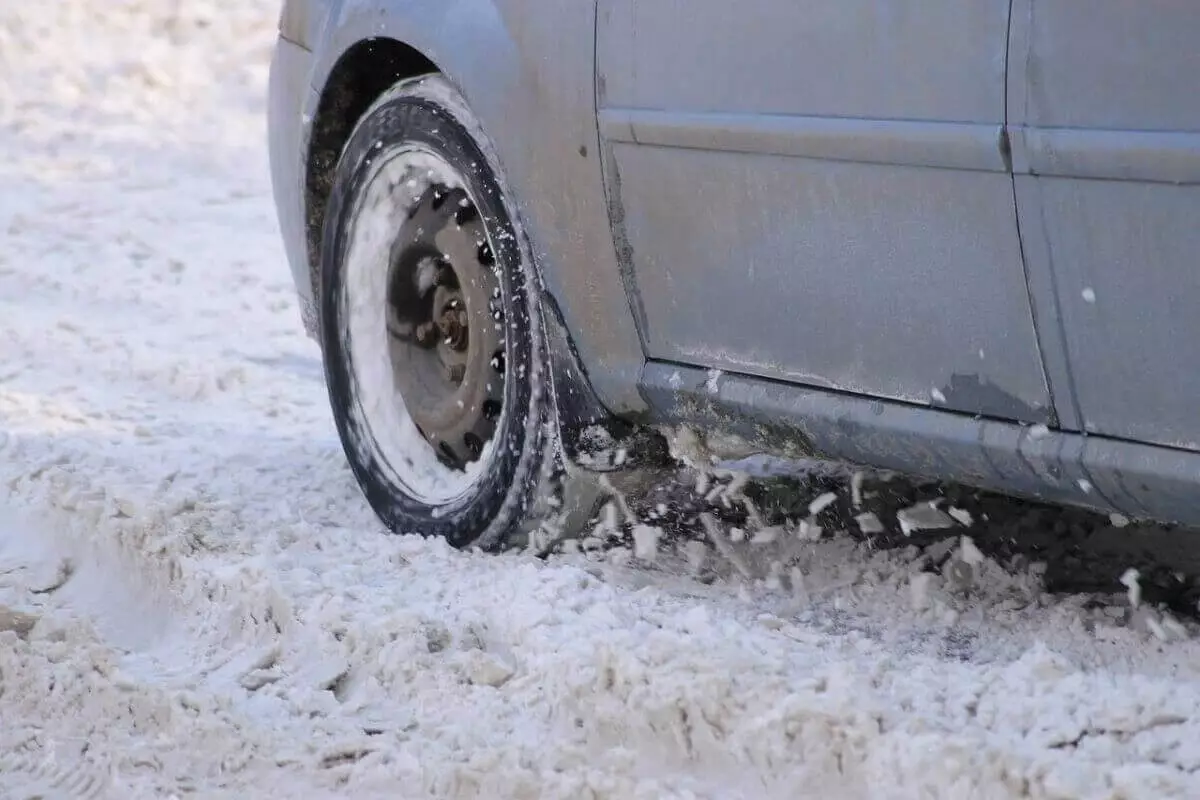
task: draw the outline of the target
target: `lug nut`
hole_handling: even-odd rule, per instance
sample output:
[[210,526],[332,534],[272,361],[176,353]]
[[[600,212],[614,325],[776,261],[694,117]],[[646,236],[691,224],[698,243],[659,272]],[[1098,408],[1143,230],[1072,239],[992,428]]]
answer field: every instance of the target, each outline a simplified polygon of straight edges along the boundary
[[438,328],[433,322],[425,322],[417,326],[415,332],[416,338],[419,344],[427,346],[432,344],[437,340]]

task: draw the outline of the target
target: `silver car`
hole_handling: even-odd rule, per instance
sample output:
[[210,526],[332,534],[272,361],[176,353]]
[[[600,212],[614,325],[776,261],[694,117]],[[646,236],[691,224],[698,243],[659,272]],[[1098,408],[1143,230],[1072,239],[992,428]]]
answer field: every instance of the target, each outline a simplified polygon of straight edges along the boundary
[[849,462],[1145,518],[1200,524],[1200,55],[1200,5],[1177,2],[1030,0],[838,0],[288,0],[284,5],[270,88],[270,147],[278,215],[309,331],[322,345],[330,399],[348,460],[372,507],[391,529],[443,536],[456,546],[511,545],[562,510],[574,474],[660,464],[665,436],[689,431],[707,458],[762,452]]

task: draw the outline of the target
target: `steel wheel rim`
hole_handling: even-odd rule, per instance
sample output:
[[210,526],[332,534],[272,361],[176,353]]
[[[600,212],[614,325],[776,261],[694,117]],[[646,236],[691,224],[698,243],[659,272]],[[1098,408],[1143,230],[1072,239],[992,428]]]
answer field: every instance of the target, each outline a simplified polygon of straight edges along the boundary
[[495,247],[468,180],[441,156],[425,146],[408,143],[380,152],[369,170],[350,224],[341,305],[346,323],[346,346],[359,423],[381,466],[414,500],[441,506],[469,493],[487,471],[506,410],[507,373],[501,279],[495,265]]

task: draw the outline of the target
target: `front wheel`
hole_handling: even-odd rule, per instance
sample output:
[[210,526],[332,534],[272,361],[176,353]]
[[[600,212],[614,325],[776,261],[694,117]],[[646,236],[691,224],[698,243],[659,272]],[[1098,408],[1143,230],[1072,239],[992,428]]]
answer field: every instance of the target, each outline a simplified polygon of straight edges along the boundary
[[376,514],[392,531],[443,537],[455,546],[494,549],[516,541],[553,465],[555,454],[548,360],[530,251],[486,138],[458,92],[439,75],[402,81],[377,100],[358,123],[339,160],[324,225],[321,261],[321,336],[327,385],[338,432],[355,477]]

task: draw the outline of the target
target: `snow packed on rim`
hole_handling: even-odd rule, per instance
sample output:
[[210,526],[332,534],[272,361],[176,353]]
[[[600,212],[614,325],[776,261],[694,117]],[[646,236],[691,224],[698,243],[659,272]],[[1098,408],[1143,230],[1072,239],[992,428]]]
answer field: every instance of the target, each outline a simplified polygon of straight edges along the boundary
[[[711,536],[675,547],[645,519],[626,548],[583,546],[550,558],[456,552],[437,541],[384,535],[354,484],[332,427],[316,346],[303,335],[268,192],[263,105],[278,0],[221,4],[170,0],[60,0],[0,3],[0,230],[0,726],[0,797],[397,798],[1135,798],[1200,797],[1200,648],[1193,623],[1162,614],[1131,624],[1127,608],[1043,591],[1038,568],[997,563],[960,535],[929,548],[870,549],[851,537],[809,528],[728,532],[706,516]],[[755,547],[775,547],[788,538],[790,572],[755,571]],[[688,576],[686,563],[720,556],[736,568],[707,583]]]

